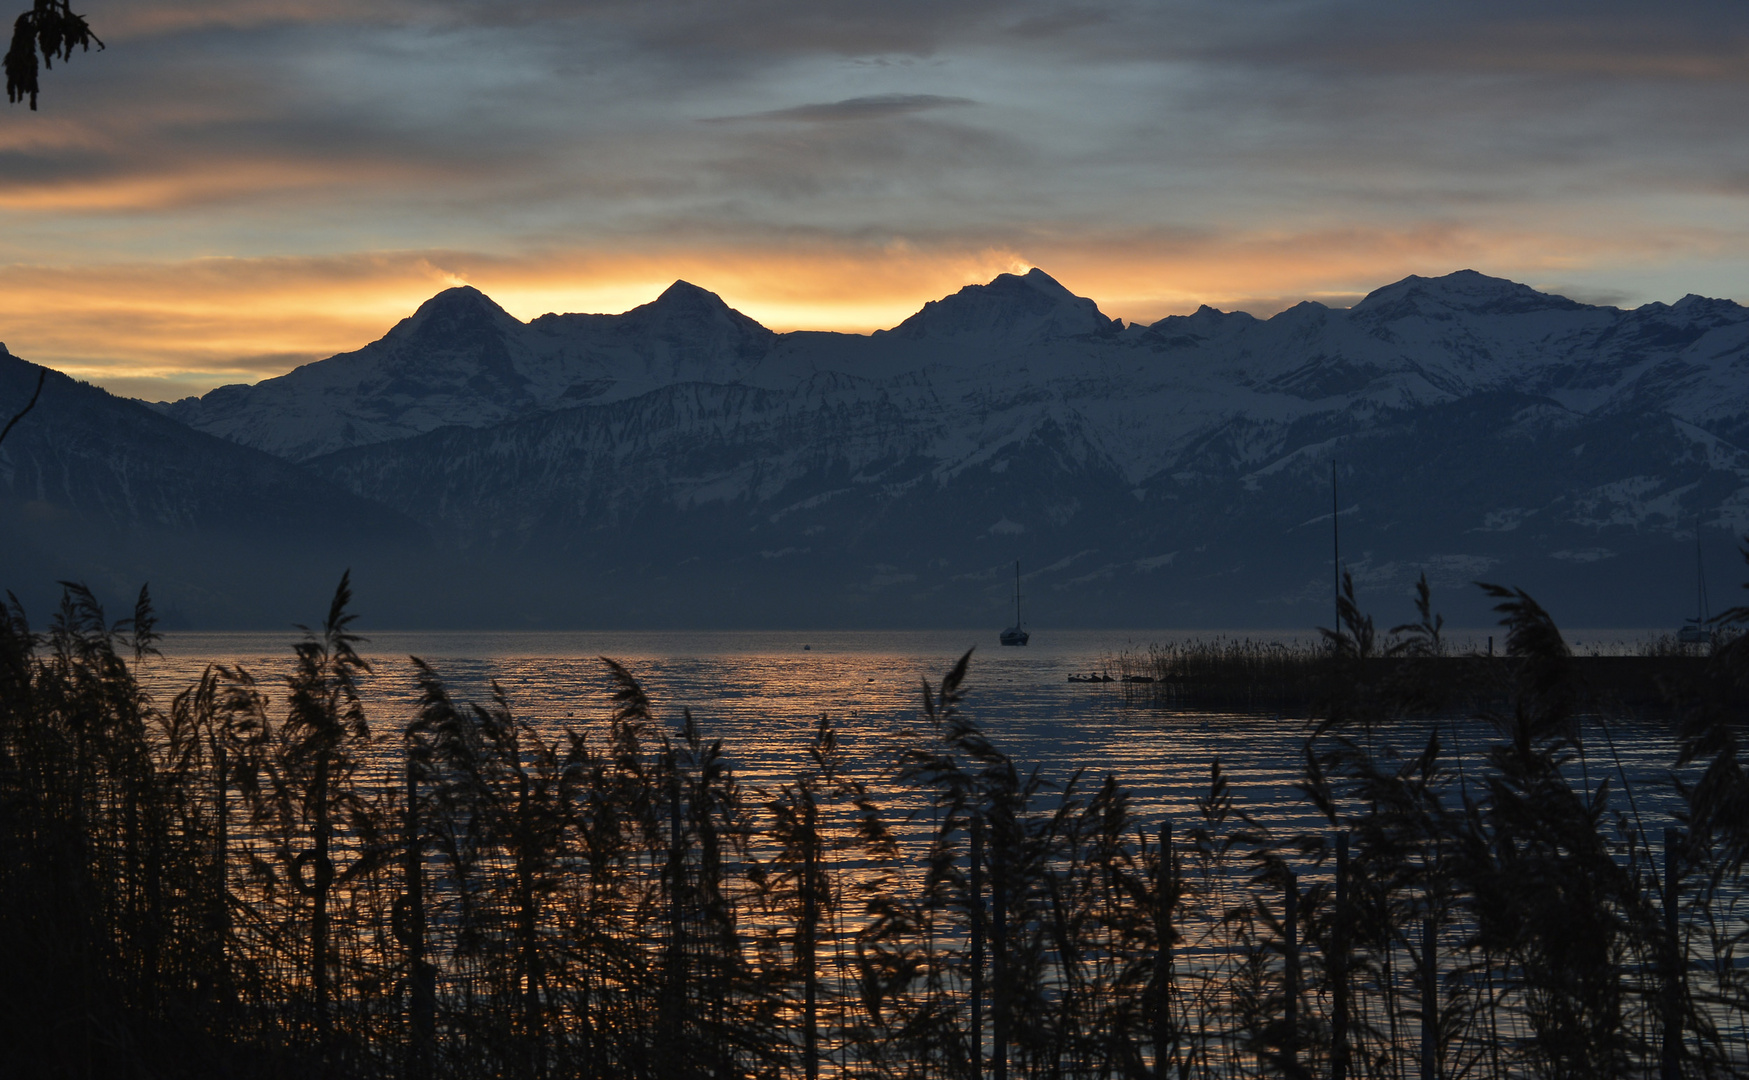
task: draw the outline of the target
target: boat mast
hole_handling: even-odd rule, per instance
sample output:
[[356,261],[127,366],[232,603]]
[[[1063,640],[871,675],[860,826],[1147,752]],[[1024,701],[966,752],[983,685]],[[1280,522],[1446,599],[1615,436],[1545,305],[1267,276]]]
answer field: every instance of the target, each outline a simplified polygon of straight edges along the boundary
[[1707,600],[1704,576],[1704,567],[1702,559],[1701,534],[1701,523],[1697,515],[1696,526],[1697,608],[1699,615],[1696,623],[1703,626],[1708,621]]
[[1331,464],[1332,488],[1333,586],[1333,607],[1334,619],[1332,627],[1340,641],[1341,625],[1340,603],[1341,587],[1339,533],[1339,509],[1337,463],[1333,457]]
[[1015,626],[1018,631],[1021,627],[1021,602],[1019,561],[1016,559],[1015,569],[1015,607],[1016,611]]

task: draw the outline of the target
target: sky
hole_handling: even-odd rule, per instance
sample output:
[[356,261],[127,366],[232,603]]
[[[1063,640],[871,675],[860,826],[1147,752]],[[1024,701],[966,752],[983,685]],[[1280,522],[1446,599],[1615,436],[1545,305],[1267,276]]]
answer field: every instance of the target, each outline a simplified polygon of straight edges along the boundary
[[1629,306],[1698,294],[1749,300],[1749,3],[1594,0],[313,0],[88,0],[74,5],[108,46],[46,71],[38,112],[11,105],[0,119],[0,338],[13,353],[127,395],[162,401],[266,377],[373,340],[441,288],[472,283],[524,320],[548,311],[625,311],[685,278],[776,330],[883,328],[957,288],[1037,265],[1111,315],[1145,323],[1205,304],[1267,315],[1308,298],[1341,307],[1400,277],[1470,268],[1590,302]]

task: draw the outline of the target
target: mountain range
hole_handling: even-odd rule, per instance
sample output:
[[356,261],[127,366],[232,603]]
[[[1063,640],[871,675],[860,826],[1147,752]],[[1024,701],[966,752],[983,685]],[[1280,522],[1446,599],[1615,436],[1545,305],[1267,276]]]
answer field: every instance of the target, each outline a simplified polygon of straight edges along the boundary
[[[378,624],[472,626],[1001,626],[1011,619],[1013,564],[1020,561],[1032,626],[1303,627],[1330,621],[1333,493],[1343,562],[1383,624],[1404,620],[1414,579],[1424,572],[1453,623],[1490,622],[1474,579],[1522,585],[1571,626],[1672,626],[1694,612],[1697,546],[1723,603],[1741,575],[1732,548],[1749,518],[1749,308],[1695,296],[1629,310],[1583,304],[1471,271],[1388,284],[1346,310],[1307,302],[1266,319],[1211,309],[1128,326],[1036,270],[968,287],[875,334],[775,333],[685,281],[624,315],[548,314],[524,324],[469,286],[442,291],[374,343],[258,383],[148,407],[61,378],[0,449],[0,490],[12,576],[150,577],[192,625],[236,622],[280,604],[310,576],[349,563]],[[0,412],[28,397],[29,364],[0,355]],[[272,562],[297,571],[274,575],[271,598],[244,568]]]

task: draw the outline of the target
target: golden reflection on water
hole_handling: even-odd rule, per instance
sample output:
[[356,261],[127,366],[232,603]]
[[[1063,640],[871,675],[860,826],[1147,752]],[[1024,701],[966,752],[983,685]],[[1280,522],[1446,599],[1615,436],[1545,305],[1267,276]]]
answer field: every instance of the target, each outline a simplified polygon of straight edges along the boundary
[[[1035,636],[1036,645],[1006,649],[967,633],[906,634],[383,634],[360,648],[374,669],[361,685],[378,752],[372,766],[387,784],[399,772],[400,730],[418,711],[418,688],[410,654],[428,661],[458,701],[486,701],[498,686],[516,714],[556,738],[567,728],[606,735],[613,686],[600,656],[617,658],[641,682],[660,721],[676,734],[689,708],[707,740],[720,739],[744,789],[759,803],[810,771],[809,751],[821,713],[834,719],[840,746],[897,831],[902,854],[896,867],[879,868],[853,849],[851,816],[841,807],[821,810],[832,891],[837,894],[819,934],[823,1012],[837,1010],[839,1032],[854,995],[854,936],[867,921],[854,892],[889,871],[888,888],[914,889],[921,874],[932,820],[921,793],[896,790],[891,778],[902,733],[923,723],[923,680],[935,685],[967,648],[975,646],[961,708],[1024,773],[1034,765],[1059,784],[1081,769],[1084,796],[1111,773],[1129,790],[1136,824],[1152,841],[1168,819],[1179,837],[1197,825],[1213,762],[1219,761],[1242,808],[1280,836],[1300,830],[1329,830],[1299,793],[1308,722],[1291,716],[1163,711],[1116,683],[1071,683],[1068,676],[1110,668],[1116,653],[1142,650],[1165,635],[1086,632]],[[1628,780],[1647,836],[1670,823],[1674,802],[1667,777],[1673,744],[1656,724],[1622,721],[1593,720],[1571,775],[1584,786]],[[177,635],[165,642],[164,657],[149,662],[141,680],[163,708],[211,662],[246,667],[270,697],[269,716],[284,715],[280,677],[292,668],[291,638],[283,635]],[[1184,971],[1219,972],[1231,949],[1211,906],[1181,949]],[[1443,746],[1474,768],[1494,735],[1480,719],[1456,718],[1436,725]],[[1412,756],[1436,730],[1431,722],[1416,722],[1373,733],[1375,750]],[[745,924],[749,935],[782,932],[790,916],[775,914]],[[828,1035],[820,1048],[828,1059],[847,1050]],[[1301,880],[1324,876],[1308,865]]]
[[[1061,783],[1081,769],[1085,788],[1112,774],[1129,790],[1137,820],[1152,834],[1163,818],[1189,828],[1217,758],[1241,804],[1279,830],[1323,827],[1295,788],[1302,776],[1307,720],[1274,715],[1169,711],[1153,707],[1118,683],[1069,683],[1069,675],[1113,669],[1115,656],[1186,636],[1181,632],[1073,631],[1038,634],[1027,648],[1002,648],[990,634],[950,632],[396,633],[373,635],[360,649],[374,668],[362,687],[372,729],[386,755],[398,755],[397,731],[416,715],[418,692],[410,654],[431,663],[457,700],[486,701],[497,683],[517,715],[550,732],[605,730],[612,688],[601,655],[621,661],[642,684],[659,718],[677,731],[688,708],[708,739],[719,739],[743,784],[773,791],[806,770],[816,720],[830,714],[847,758],[862,765],[861,778],[879,793],[902,732],[924,722],[921,683],[937,684],[967,648],[974,648],[961,709],[1024,771],[1036,765],[1048,780]],[[1609,723],[1612,751],[1597,720],[1587,727],[1587,753],[1574,763],[1576,782],[1630,783],[1648,829],[1670,823],[1672,745],[1656,724],[1617,719]],[[270,695],[291,662],[292,636],[275,634],[180,634],[167,637],[162,658],[150,661],[143,682],[166,703],[171,694],[195,681],[207,662],[239,664],[251,671]],[[1495,735],[1480,719],[1456,718],[1440,724],[1441,745],[1475,763]],[[1419,722],[1375,734],[1377,749],[1412,754],[1424,747],[1431,725]]]

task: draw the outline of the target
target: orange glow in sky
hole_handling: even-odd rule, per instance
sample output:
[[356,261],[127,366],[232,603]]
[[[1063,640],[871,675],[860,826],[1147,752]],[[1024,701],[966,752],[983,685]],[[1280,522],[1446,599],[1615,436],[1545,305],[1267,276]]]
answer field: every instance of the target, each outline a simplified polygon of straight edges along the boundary
[[1309,0],[1289,7],[1178,2],[837,5],[798,0],[754,4],[494,5],[448,0],[140,0],[88,15],[109,46],[46,71],[40,112],[11,108],[0,125],[0,337],[14,354],[153,401],[261,379],[374,340],[444,287],[472,283],[523,320],[550,311],[623,312],[685,278],[773,329],[882,329],[963,286],[1036,265],[1111,315],[1145,323],[1204,304],[1266,316],[1308,298],[1340,307],[1400,277],[1469,268],[1587,301],[1631,305],[1693,293],[1749,301],[1749,192],[1738,134],[1749,105],[1749,6],[1705,0],[1679,12],[1608,0],[1582,5],[1400,5],[1381,0]]
[[1495,237],[1435,228],[1424,232],[1252,237],[1053,246],[1042,252],[995,249],[936,253],[899,246],[878,251],[809,249],[554,253],[517,258],[450,253],[386,253],[324,258],[211,258],[159,264],[0,268],[0,320],[13,353],[122,393],[154,400],[184,396],[230,382],[252,382],[373,341],[435,293],[454,285],[473,284],[525,322],[546,312],[619,312],[649,301],[678,278],[717,292],[732,306],[774,330],[817,329],[863,333],[895,325],[924,305],[962,287],[1037,265],[1112,315],[1137,323],[1192,311],[1202,304],[1266,316],[1306,298],[1345,307],[1372,289],[1411,273],[1438,274],[1461,268],[1512,266],[1531,284],[1558,289],[1565,265],[1538,252],[1575,249],[1573,238]]

